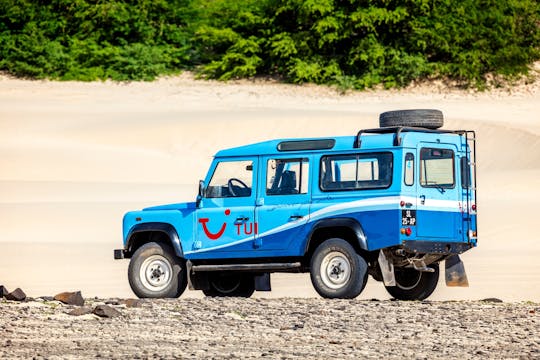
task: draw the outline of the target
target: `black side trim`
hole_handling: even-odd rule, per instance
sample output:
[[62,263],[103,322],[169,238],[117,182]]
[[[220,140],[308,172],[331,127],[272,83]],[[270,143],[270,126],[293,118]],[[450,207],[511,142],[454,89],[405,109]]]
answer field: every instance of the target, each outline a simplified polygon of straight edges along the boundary
[[474,246],[470,243],[454,242],[439,242],[425,241],[405,240],[403,242],[403,246],[407,251],[415,253],[420,253],[439,254],[443,255],[454,254],[460,254],[472,248]]
[[297,269],[301,268],[301,262],[293,262],[291,263],[269,263],[247,264],[243,263],[233,264],[202,265],[192,265],[191,270],[193,273],[198,272],[229,271],[266,272],[278,272],[282,271],[287,272],[290,270]]
[[360,223],[356,220],[351,218],[328,218],[317,221],[314,225],[309,235],[304,252],[308,251],[313,234],[319,229],[337,227],[346,227],[352,229],[356,236],[359,247],[364,250],[368,250],[367,242],[367,238]]
[[152,222],[147,223],[143,223],[133,226],[127,236],[127,249],[131,249],[133,242],[133,235],[138,234],[136,233],[155,231],[164,233],[168,236],[175,251],[178,257],[183,257],[183,250],[180,241],[179,237],[175,228],[170,224],[166,223]]

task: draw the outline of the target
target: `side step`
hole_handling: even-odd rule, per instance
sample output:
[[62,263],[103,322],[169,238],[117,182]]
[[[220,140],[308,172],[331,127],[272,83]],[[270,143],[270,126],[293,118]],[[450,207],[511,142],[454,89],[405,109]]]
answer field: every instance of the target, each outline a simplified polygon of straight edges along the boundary
[[267,263],[245,264],[229,264],[207,265],[193,265],[188,260],[188,267],[193,273],[198,272],[226,271],[249,271],[272,272],[276,272],[292,270],[298,269],[302,266],[300,262],[286,263]]

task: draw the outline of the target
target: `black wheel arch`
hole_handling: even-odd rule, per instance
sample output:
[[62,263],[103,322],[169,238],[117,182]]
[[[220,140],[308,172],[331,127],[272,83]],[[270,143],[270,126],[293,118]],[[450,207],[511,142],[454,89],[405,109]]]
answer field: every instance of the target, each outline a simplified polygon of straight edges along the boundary
[[368,252],[368,247],[367,238],[361,224],[356,219],[343,217],[345,218],[328,218],[317,221],[313,226],[308,236],[304,251],[305,256],[313,253],[316,247],[321,243],[327,239],[336,237],[341,238],[349,242],[358,253]]
[[126,257],[129,258],[140,247],[146,243],[151,242],[164,242],[169,244],[174,249],[175,253],[178,257],[183,258],[183,251],[178,234],[174,226],[168,223],[154,222],[150,222],[146,223],[141,223],[136,225],[131,228],[126,238],[127,238],[125,249],[127,250]]

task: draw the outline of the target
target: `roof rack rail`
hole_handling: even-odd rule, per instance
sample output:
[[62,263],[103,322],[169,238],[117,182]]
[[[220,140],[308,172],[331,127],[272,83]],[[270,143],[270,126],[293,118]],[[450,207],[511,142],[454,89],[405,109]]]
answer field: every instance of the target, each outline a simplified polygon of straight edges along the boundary
[[382,128],[364,129],[359,131],[354,141],[353,148],[361,148],[361,134],[380,134],[393,133],[395,134],[394,141],[394,146],[401,146],[401,138],[400,136],[402,132],[419,132],[428,133],[451,134],[455,134],[462,135],[466,133],[466,130],[445,130],[431,129],[416,127],[380,127]]

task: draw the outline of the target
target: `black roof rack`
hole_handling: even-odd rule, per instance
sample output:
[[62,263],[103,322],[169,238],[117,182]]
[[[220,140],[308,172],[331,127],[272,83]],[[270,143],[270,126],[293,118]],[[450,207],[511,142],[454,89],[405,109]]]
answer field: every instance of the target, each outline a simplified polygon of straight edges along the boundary
[[380,127],[382,128],[364,129],[359,131],[354,141],[353,148],[361,148],[361,135],[371,133],[378,134],[395,133],[394,142],[394,146],[401,146],[401,138],[400,136],[402,132],[420,132],[427,133],[450,134],[454,134],[463,135],[467,130],[449,130],[431,129],[416,127]]

